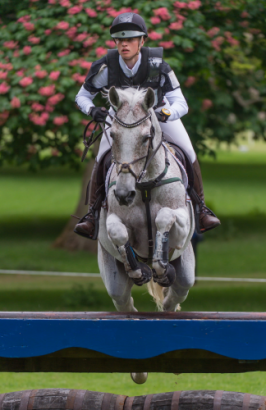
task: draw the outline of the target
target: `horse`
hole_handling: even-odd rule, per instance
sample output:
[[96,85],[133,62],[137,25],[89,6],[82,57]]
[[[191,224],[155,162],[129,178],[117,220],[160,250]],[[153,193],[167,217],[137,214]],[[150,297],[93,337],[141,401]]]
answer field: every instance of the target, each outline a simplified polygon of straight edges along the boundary
[[109,135],[112,139],[112,163],[106,183],[107,195],[106,206],[101,209],[99,225],[98,248],[98,262],[101,276],[108,293],[118,311],[137,311],[131,293],[132,286],[148,283],[148,290],[154,299],[160,311],[177,311],[195,282],[195,261],[191,241],[194,230],[193,206],[186,192],[184,182],[185,174],[178,164],[170,148],[162,139],[162,132],[153,108],[155,100],[154,91],[150,88],[144,90],[135,88],[119,89],[111,87],[107,95],[110,105],[115,111]]

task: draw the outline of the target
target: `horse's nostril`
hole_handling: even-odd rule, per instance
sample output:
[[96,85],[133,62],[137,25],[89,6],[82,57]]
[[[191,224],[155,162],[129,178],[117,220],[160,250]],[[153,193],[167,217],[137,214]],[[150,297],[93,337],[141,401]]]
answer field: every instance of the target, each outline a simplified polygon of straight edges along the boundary
[[132,202],[133,201],[136,194],[136,192],[134,191],[130,191],[126,198],[126,200],[129,200],[127,201]]
[[114,193],[117,200],[121,206],[124,205],[128,206],[128,205],[132,203],[136,194],[136,192],[135,191],[131,191],[127,192],[123,190],[115,190]]

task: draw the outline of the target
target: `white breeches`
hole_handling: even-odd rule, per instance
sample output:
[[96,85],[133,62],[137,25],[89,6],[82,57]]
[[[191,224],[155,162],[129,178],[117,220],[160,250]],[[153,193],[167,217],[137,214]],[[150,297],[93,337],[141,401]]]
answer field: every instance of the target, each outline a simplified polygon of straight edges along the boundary
[[[175,143],[187,153],[192,163],[194,163],[196,159],[196,155],[192,145],[191,141],[181,120],[179,119],[174,121],[170,121],[166,123],[159,122],[162,131],[166,134],[165,136],[167,141]],[[97,157],[97,161],[99,161],[103,154],[109,150],[110,146],[105,135],[103,134],[100,144],[99,151]],[[112,144],[112,138],[110,138],[110,130],[106,130],[108,134],[110,143]],[[110,117],[107,117],[107,122],[111,122]],[[168,104],[166,104],[164,108],[168,108]],[[161,109],[160,107],[155,111],[160,111]],[[110,111],[111,115],[114,113]]]

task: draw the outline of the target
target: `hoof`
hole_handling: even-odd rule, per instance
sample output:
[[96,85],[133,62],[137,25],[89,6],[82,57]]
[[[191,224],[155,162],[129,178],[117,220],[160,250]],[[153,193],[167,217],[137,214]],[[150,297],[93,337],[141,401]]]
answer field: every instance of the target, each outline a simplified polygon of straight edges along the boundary
[[142,373],[131,373],[131,377],[133,381],[137,384],[144,384],[146,381],[148,377],[148,373],[144,372],[140,372]]
[[172,265],[168,263],[164,274],[162,277],[159,277],[155,271],[152,272],[154,272],[153,277],[154,282],[159,283],[157,284],[163,287],[170,287],[174,282],[176,278],[176,272],[173,266],[174,265]]
[[140,278],[132,278],[134,282],[137,286],[141,286],[146,283],[150,282],[150,281],[152,278],[152,271],[149,267],[149,266],[141,262],[138,262],[138,267],[141,271],[142,275]]

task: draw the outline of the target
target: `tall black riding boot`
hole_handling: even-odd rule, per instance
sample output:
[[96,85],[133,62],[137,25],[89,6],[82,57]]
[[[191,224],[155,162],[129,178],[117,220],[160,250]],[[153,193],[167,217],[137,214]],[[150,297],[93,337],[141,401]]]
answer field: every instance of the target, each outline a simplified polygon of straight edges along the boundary
[[197,233],[203,233],[220,225],[221,223],[214,213],[205,205],[203,185],[200,167],[198,160],[193,163],[194,181],[194,193],[192,189],[191,196],[195,211],[196,227]]
[[91,175],[91,178],[89,188],[89,197],[88,201],[89,207],[89,212],[80,219],[78,225],[77,223],[75,227],[74,232],[82,236],[93,240],[97,239],[99,227],[99,220],[101,205],[105,195],[105,190],[103,174],[103,160],[99,164],[96,160]]

